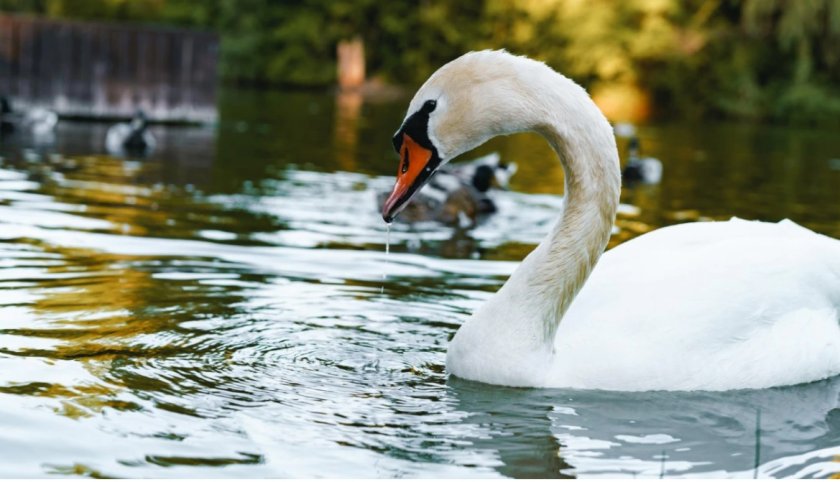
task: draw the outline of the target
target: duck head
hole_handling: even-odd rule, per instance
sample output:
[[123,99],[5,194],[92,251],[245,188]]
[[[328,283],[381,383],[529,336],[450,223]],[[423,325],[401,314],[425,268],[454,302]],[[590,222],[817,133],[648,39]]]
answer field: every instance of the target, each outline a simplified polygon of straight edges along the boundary
[[501,189],[505,190],[509,188],[510,179],[515,173],[518,166],[514,163],[504,163],[497,160],[495,162],[480,164],[475,166],[470,177],[470,181],[473,187],[479,192],[484,193],[493,188]]
[[147,124],[147,117],[145,113],[142,109],[137,109],[135,113],[131,120],[130,125],[133,131],[141,131],[146,128]]
[[638,138],[639,137],[633,136],[629,139],[627,147],[629,152],[637,156],[640,150],[640,142]]

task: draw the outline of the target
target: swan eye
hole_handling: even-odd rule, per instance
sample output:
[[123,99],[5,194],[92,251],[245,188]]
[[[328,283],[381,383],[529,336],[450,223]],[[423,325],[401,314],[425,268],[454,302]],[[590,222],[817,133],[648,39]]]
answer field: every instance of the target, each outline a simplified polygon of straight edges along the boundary
[[423,106],[422,110],[428,113],[434,111],[436,107],[437,103],[436,100],[427,100],[423,105]]

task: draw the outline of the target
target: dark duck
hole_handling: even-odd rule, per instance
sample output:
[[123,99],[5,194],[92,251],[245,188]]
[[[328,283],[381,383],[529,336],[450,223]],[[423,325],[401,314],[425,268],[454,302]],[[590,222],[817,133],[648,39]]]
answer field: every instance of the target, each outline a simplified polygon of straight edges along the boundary
[[[475,225],[481,218],[497,211],[496,205],[490,196],[492,188],[507,188],[511,177],[516,171],[516,164],[501,162],[499,155],[494,153],[466,163],[442,167],[425,187],[416,194],[396,219],[401,222],[412,223],[427,222],[431,221],[453,226],[468,227]],[[388,196],[388,192],[380,192],[377,197],[377,202],[381,205]]]
[[650,157],[642,157],[640,154],[640,143],[638,138],[634,135],[628,140],[628,160],[622,172],[622,178],[623,182],[629,185],[638,184],[656,184],[661,181],[663,169],[662,162],[656,158]]
[[154,136],[147,129],[148,124],[146,116],[142,110],[138,110],[130,122],[116,124],[109,128],[106,135],[106,149],[112,154],[121,156],[130,155],[145,155],[150,153],[154,150],[156,143]]
[[0,133],[5,134],[9,134],[16,131],[30,135],[37,145],[51,139],[58,121],[58,115],[53,111],[40,107],[36,107],[21,111],[17,111],[13,108],[10,100],[6,97],[0,96]]

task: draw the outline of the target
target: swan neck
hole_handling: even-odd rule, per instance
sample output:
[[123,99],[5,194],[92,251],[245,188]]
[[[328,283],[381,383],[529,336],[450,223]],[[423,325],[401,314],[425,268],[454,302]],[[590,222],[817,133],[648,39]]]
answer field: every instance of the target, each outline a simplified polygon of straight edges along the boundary
[[[446,364],[455,375],[478,380],[491,379],[496,383],[524,386],[544,386],[546,371],[534,368],[546,366],[554,356],[555,338],[562,319],[586,281],[607,245],[613,226],[620,194],[621,176],[618,154],[612,128],[586,91],[569,79],[542,64],[513,59],[510,63],[516,67],[502,88],[495,84],[485,97],[495,101],[482,110],[483,117],[468,125],[484,127],[484,131],[473,137],[482,139],[525,131],[534,131],[546,138],[562,164],[565,182],[564,208],[549,234],[522,262],[499,291],[485,303],[461,327],[451,342]],[[454,125],[442,131],[451,136],[473,134],[469,128],[461,131]]]
[[563,166],[565,182],[564,207],[550,233],[523,263],[519,270],[523,272],[514,282],[522,283],[530,298],[528,302],[537,304],[542,314],[535,319],[540,320],[539,336],[545,343],[553,343],[558,326],[575,297],[583,286],[606,247],[612,230],[620,195],[620,167],[614,138],[609,124],[593,103],[591,112],[580,113],[575,122],[545,125],[538,130],[549,142]]

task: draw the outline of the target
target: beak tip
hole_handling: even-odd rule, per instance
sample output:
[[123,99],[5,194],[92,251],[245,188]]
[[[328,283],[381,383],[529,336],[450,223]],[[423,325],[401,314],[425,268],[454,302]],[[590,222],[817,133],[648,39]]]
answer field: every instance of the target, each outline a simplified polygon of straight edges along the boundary
[[387,223],[391,223],[399,212],[398,202],[399,198],[398,191],[394,191],[384,203],[382,207],[382,212],[381,212],[383,220]]

